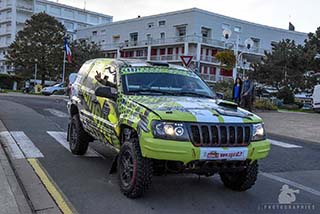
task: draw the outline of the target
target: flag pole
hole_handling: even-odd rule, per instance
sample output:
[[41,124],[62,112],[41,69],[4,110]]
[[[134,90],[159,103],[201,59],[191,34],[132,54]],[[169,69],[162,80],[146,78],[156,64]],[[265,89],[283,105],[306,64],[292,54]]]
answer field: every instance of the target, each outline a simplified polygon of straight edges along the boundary
[[64,82],[65,76],[65,64],[66,52],[64,49],[63,53],[64,51],[63,64],[62,77],[62,84]]

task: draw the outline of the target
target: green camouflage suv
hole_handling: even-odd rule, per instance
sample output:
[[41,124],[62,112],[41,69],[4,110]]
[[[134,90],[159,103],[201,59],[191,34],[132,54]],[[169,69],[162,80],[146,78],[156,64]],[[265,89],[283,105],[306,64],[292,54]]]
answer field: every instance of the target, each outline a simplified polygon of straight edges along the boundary
[[199,175],[212,176],[217,172],[225,186],[236,191],[244,191],[253,186],[257,178],[258,170],[258,160],[266,157],[270,149],[270,145],[266,138],[263,122],[260,118],[252,113],[240,108],[236,104],[218,99],[215,94],[197,74],[180,66],[163,63],[157,63],[135,60],[109,59],[95,59],[86,62],[81,68],[73,86],[71,99],[68,105],[70,120],[68,128],[68,138],[71,150],[74,154],[81,155],[86,153],[89,142],[97,140],[117,151],[117,157],[114,166],[118,173],[120,189],[128,197],[133,198],[142,196],[151,184],[153,175],[163,175],[173,173],[193,173]]

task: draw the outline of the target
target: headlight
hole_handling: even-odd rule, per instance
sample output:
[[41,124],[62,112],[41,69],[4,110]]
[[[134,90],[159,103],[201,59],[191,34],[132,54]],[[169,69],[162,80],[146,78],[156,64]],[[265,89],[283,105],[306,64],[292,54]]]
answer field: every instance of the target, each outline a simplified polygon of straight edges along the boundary
[[252,141],[257,141],[264,140],[266,139],[266,135],[264,127],[264,124],[260,123],[258,124],[253,124],[253,132]]
[[152,132],[155,138],[168,139],[182,141],[188,141],[189,139],[188,131],[183,123],[168,122],[158,121],[153,121],[152,124]]

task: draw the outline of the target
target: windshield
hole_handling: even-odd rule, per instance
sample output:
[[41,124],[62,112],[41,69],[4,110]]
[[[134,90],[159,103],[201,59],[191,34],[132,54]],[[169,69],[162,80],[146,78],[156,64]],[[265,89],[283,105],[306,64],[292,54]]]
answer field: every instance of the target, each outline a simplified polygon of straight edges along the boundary
[[188,74],[185,73],[189,71],[172,72],[156,72],[152,73],[146,72],[138,73],[129,73],[123,76],[123,80],[124,84],[123,88],[125,94],[149,94],[156,95],[154,94],[177,96],[197,96],[202,97],[215,98],[215,93],[202,81],[200,77],[192,73]]

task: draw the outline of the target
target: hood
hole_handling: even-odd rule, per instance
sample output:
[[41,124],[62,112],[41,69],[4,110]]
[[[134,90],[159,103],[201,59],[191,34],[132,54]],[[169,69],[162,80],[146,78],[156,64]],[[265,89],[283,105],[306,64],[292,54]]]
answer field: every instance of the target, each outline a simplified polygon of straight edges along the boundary
[[251,123],[262,122],[261,118],[247,111],[236,106],[236,104],[227,101],[204,98],[192,97],[180,96],[130,96],[130,100],[147,108],[154,112],[161,117],[162,120],[175,121],[193,122],[214,123]]

